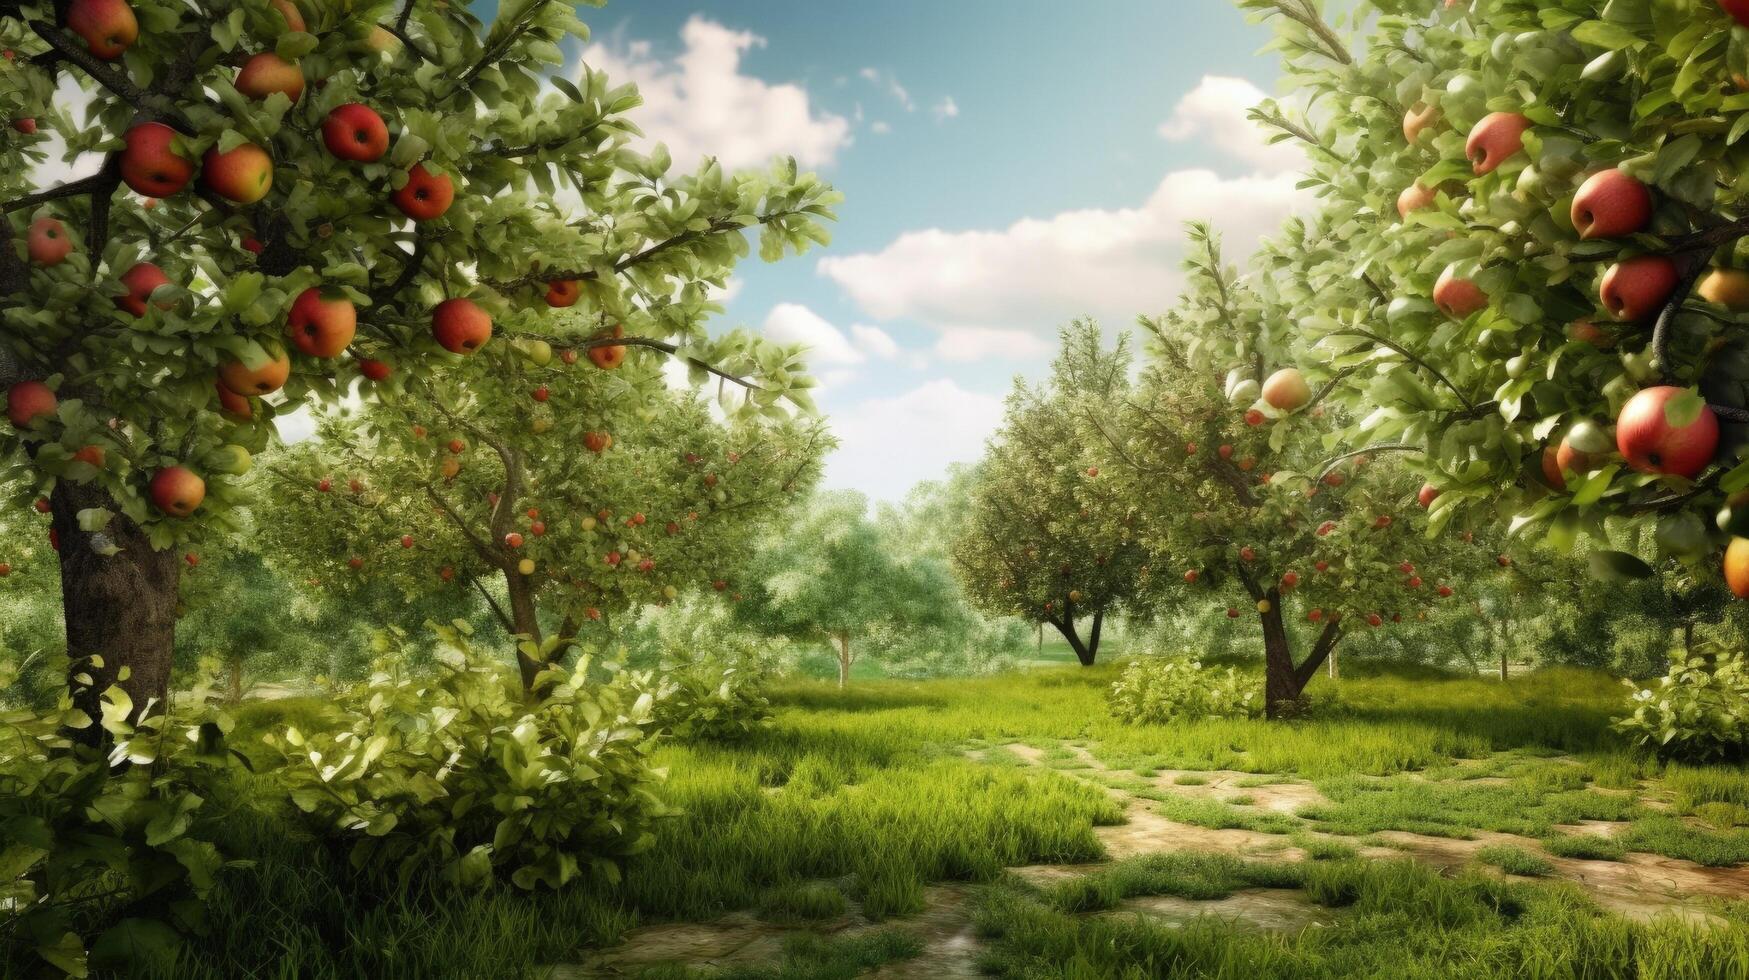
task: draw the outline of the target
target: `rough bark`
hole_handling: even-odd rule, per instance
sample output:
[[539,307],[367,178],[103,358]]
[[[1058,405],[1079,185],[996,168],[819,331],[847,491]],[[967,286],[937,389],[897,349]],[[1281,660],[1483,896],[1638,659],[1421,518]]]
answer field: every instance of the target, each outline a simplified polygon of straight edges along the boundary
[[839,667],[838,686],[841,690],[847,688],[850,677],[850,671],[853,661],[850,634],[846,631],[836,633],[839,649]]
[[[153,713],[164,710],[172,661],[181,562],[172,550],[155,551],[139,526],[121,514],[115,501],[100,486],[62,481],[51,495],[52,526],[58,539],[70,685],[76,706],[97,718],[101,694],[116,684],[133,700],[136,718],[150,706]],[[107,557],[92,548],[94,534],[80,530],[77,515],[81,510],[108,509],[116,515],[100,533],[119,550]],[[83,729],[80,736],[95,743],[105,736],[96,725]],[[93,681],[88,685],[71,679],[87,673]],[[127,679],[118,680],[124,667]]]
[[1275,719],[1297,715],[1305,708],[1303,692],[1317,672],[1331,658],[1342,635],[1339,621],[1331,620],[1326,623],[1312,649],[1302,662],[1295,663],[1291,642],[1281,612],[1281,597],[1278,589],[1263,590],[1253,588],[1253,580],[1246,574],[1243,580],[1258,598],[1268,602],[1267,609],[1259,614],[1264,636],[1265,658],[1265,717]]
[[1060,620],[1054,618],[1049,621],[1061,633],[1070,645],[1079,662],[1083,666],[1092,666],[1097,651],[1089,648],[1088,644],[1083,641],[1076,630],[1072,619],[1066,617]]
[[523,691],[531,693],[535,690],[537,676],[547,667],[543,661],[528,655],[522,648],[522,641],[529,641],[538,649],[542,641],[533,589],[522,575],[513,567],[504,570],[513,631],[517,636],[517,660]]
[[227,689],[227,702],[234,706],[240,704],[243,694],[243,660],[239,657],[232,657],[229,664],[229,673]]

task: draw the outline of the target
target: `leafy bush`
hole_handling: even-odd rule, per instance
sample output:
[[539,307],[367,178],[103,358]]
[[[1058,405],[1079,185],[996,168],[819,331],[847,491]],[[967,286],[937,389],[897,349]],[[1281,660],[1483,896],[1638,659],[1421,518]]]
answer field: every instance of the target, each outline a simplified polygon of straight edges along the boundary
[[1629,700],[1631,714],[1616,721],[1613,726],[1639,744],[1666,758],[1688,761],[1704,761],[1742,757],[1749,744],[1749,669],[1740,653],[1721,654],[1711,666],[1699,657],[1678,660],[1653,689],[1639,688],[1633,681],[1624,681],[1634,691]]
[[669,814],[652,791],[659,775],[647,759],[656,740],[655,696],[622,673],[606,683],[589,680],[590,659],[583,656],[570,672],[552,671],[553,681],[536,701],[525,701],[501,666],[476,657],[467,644],[465,622],[437,628],[451,657],[432,678],[402,677],[384,665],[364,684],[337,696],[351,720],[345,731],[307,731],[294,726],[266,739],[285,755],[281,774],[292,801],[325,834],[350,843],[355,867],[397,873],[403,881],[428,869],[458,887],[485,887],[501,874],[522,889],[558,888],[589,872],[617,881],[617,859],[649,846],[653,822]]
[[[10,975],[14,956],[32,954],[66,974],[83,977],[92,967],[125,972],[174,960],[183,934],[203,929],[205,899],[225,861],[195,821],[232,757],[225,747],[228,717],[204,712],[207,692],[197,689],[190,700],[203,710],[192,722],[180,723],[145,704],[138,722],[129,723],[135,705],[119,686],[102,694],[98,719],[74,707],[72,696],[64,688],[55,707],[44,713],[20,711],[0,716],[0,913],[0,971]],[[88,732],[94,724],[104,731],[103,747],[72,741],[69,731]]]
[[1134,724],[1158,724],[1173,720],[1211,718],[1247,718],[1259,715],[1262,705],[1257,693],[1258,684],[1241,676],[1235,668],[1220,670],[1204,667],[1201,661],[1180,657],[1132,661],[1112,686],[1107,698],[1110,711],[1118,720]]
[[655,729],[684,741],[726,741],[742,737],[770,725],[770,705],[764,694],[765,680],[755,671],[712,656],[688,663],[635,674],[632,683],[653,696]]

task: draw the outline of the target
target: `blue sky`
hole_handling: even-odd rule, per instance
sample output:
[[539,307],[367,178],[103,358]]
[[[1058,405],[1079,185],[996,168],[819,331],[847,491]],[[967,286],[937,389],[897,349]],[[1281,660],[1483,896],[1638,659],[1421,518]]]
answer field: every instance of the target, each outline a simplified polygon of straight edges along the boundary
[[1257,54],[1269,30],[1248,23],[1226,0],[1098,0],[1084,12],[1032,0],[900,0],[856,6],[798,0],[641,0],[582,10],[595,35],[581,57],[593,67],[639,84],[649,103],[632,116],[682,162],[706,152],[745,166],[779,152],[796,155],[847,195],[831,248],[770,266],[751,259],[740,267],[725,322],[813,343],[823,406],[844,444],[828,466],[827,483],[891,500],[952,461],[974,459],[999,417],[1001,399],[1014,376],[1044,371],[1057,324],[1085,312],[1118,327],[1167,306],[1182,280],[1176,268],[1183,220],[1209,217],[1226,230],[1234,251],[1272,229],[1302,198],[1293,189],[1293,151],[1265,147],[1242,114],[1275,85],[1276,61]]

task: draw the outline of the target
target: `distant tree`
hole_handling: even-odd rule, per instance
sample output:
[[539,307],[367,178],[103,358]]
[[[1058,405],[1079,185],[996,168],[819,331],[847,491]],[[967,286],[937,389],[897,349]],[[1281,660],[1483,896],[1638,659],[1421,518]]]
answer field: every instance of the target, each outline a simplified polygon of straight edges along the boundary
[[919,632],[953,627],[963,621],[963,611],[945,569],[939,563],[896,556],[868,514],[869,500],[859,493],[842,491],[817,494],[805,512],[767,537],[757,554],[730,582],[739,619],[768,633],[811,642],[828,642],[837,648],[840,688],[848,685],[851,668],[865,652],[878,652],[915,637]]
[[[1004,424],[993,437],[974,478],[969,511],[952,553],[967,594],[984,610],[1050,625],[1063,635],[1084,667],[1095,662],[1106,617],[1114,611],[1139,602],[1147,585],[1147,550],[1135,537],[1136,510],[1101,479],[1100,454],[1086,442],[1080,419],[1112,411],[1111,389],[1082,385],[1070,374],[1067,360],[1059,358],[1048,381],[1040,387],[1019,379],[1008,399]],[[1076,324],[1075,331],[1097,330],[1089,324]]]

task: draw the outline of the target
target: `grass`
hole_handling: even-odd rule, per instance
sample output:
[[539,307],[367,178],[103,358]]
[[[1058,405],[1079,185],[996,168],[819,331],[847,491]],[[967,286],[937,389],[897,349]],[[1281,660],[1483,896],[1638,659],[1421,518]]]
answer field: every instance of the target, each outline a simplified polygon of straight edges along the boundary
[[[1596,672],[1550,669],[1505,683],[1352,665],[1341,682],[1313,681],[1321,711],[1297,722],[1209,721],[1130,727],[1110,720],[1102,700],[1117,668],[1046,668],[990,678],[855,683],[848,692],[813,680],[779,686],[773,727],[739,745],[668,744],[655,761],[672,773],[661,794],[682,812],[662,828],[655,846],[627,863],[620,885],[597,880],[558,894],[497,889],[476,893],[358,878],[338,855],[309,840],[257,785],[272,775],[239,776],[234,797],[210,800],[201,815],[219,817],[221,852],[252,865],[225,869],[210,903],[208,927],[166,976],[196,980],[224,977],[534,977],[545,964],[573,962],[642,923],[705,920],[748,909],[776,922],[802,924],[835,920],[855,902],[868,917],[895,925],[836,940],[798,938],[779,963],[734,977],[844,976],[915,952],[901,917],[921,909],[926,885],[943,880],[981,883],[987,893],[978,918],[994,939],[991,966],[1017,976],[1120,977],[1168,974],[1223,976],[1749,976],[1748,927],[1709,932],[1631,924],[1599,912],[1572,889],[1471,873],[1449,880],[1408,863],[1359,861],[1355,846],[1314,830],[1362,838],[1380,829],[1410,829],[1456,837],[1496,829],[1541,838],[1549,854],[1607,860],[1640,849],[1720,866],[1749,860],[1749,829],[1738,826],[1749,803],[1749,777],[1730,767],[1663,767],[1623,750],[1606,728],[1621,699],[1619,683]],[[1171,820],[1273,832],[1312,859],[1295,865],[1178,854],[1119,864],[1050,892],[1008,882],[1010,865],[1087,862],[1103,855],[1093,827],[1122,819],[1103,783],[1143,797]],[[1085,917],[1147,893],[1199,897],[1260,886],[1300,888],[1315,903],[1347,910],[1317,936],[1267,937],[1211,922],[1171,930],[1130,917]],[[1159,771],[1216,769],[1250,772],[1239,788],[1311,780],[1330,800],[1287,815],[1159,787]],[[244,705],[234,741],[262,768],[270,758],[250,747],[259,734],[290,721],[309,725],[330,710],[317,698]],[[1631,820],[1611,839],[1556,829],[1581,819]],[[1633,786],[1670,803],[1665,813],[1636,805]],[[1042,750],[1041,766],[1004,747],[1019,743]],[[1090,770],[1085,751],[1110,770]]]
[[1480,862],[1496,867],[1509,874],[1527,877],[1542,877],[1554,873],[1554,866],[1544,858],[1523,848],[1512,845],[1491,845],[1480,849],[1476,856]]

